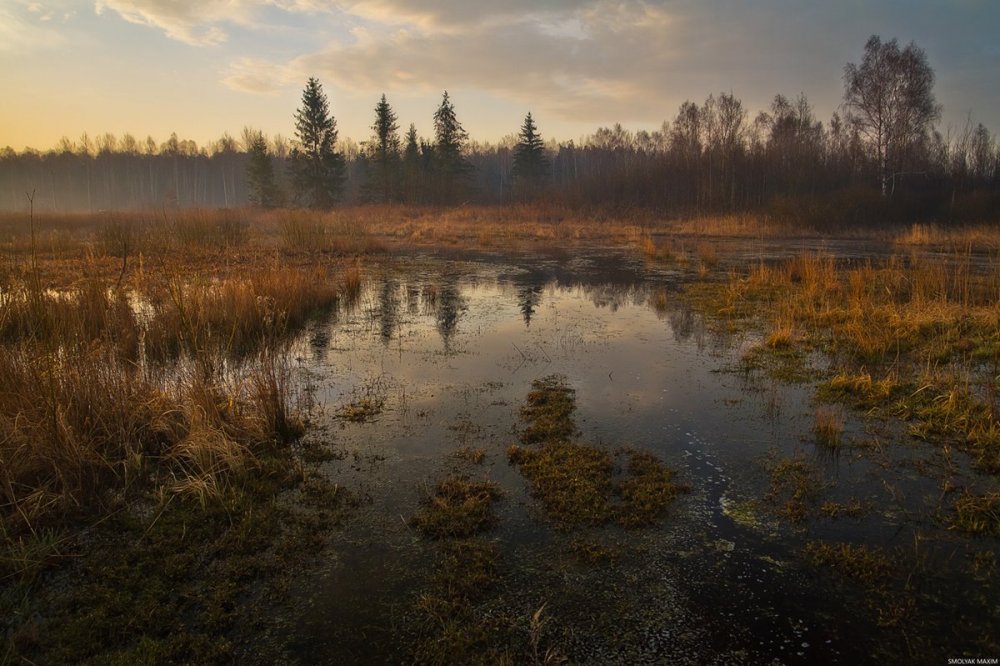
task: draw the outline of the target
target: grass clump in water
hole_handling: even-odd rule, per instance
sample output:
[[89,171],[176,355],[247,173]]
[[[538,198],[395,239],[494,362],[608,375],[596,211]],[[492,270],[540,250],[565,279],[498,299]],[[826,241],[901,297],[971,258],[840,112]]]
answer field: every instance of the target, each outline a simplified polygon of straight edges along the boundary
[[813,565],[828,567],[848,578],[867,585],[874,585],[884,582],[893,573],[890,559],[880,552],[865,545],[855,545],[847,543],[830,544],[811,540],[804,548],[804,554]]
[[844,428],[842,415],[839,411],[824,405],[816,409],[815,422],[813,428],[816,444],[829,449],[836,449],[840,447]]
[[792,458],[783,459],[769,467],[770,486],[766,499],[773,503],[776,513],[794,523],[800,523],[808,517],[817,500],[820,484],[820,476],[817,468],[800,455]]
[[532,484],[532,495],[541,501],[549,517],[560,527],[565,529],[585,525],[599,525],[607,522],[611,515],[612,476],[614,468],[612,456],[606,451],[565,441],[553,441],[535,449],[513,445],[508,450],[508,458],[511,463],[518,465],[522,474]]
[[616,512],[616,520],[625,527],[649,526],[655,524],[678,493],[685,491],[686,487],[678,485],[673,481],[674,472],[650,453],[632,450],[625,453],[628,459],[628,474],[617,489],[623,502]]
[[993,492],[980,495],[966,492],[954,503],[954,516],[952,520],[953,527],[961,531],[974,534],[994,536],[1000,536],[1000,492]]
[[575,410],[575,391],[566,385],[564,376],[554,375],[534,382],[520,413],[528,425],[521,435],[521,440],[526,444],[564,440],[568,440],[576,434],[576,429],[571,416]]
[[436,539],[452,537],[468,537],[496,526],[497,518],[493,510],[493,503],[501,498],[501,493],[496,484],[488,481],[474,481],[464,476],[450,475],[436,486],[433,493],[428,495],[423,502],[423,506],[412,519],[412,524],[426,536]]
[[[575,394],[562,377],[552,376],[534,382],[521,413],[528,425],[522,433],[522,445],[512,445],[506,450],[509,462],[519,467],[522,474],[532,485],[531,494],[542,503],[547,515],[561,529],[601,525],[614,521],[626,527],[648,526],[655,523],[682,487],[673,483],[673,472],[651,454],[633,450],[623,451],[618,454],[569,440],[577,432],[571,416],[575,408]],[[616,475],[624,458],[628,460],[625,473]]]

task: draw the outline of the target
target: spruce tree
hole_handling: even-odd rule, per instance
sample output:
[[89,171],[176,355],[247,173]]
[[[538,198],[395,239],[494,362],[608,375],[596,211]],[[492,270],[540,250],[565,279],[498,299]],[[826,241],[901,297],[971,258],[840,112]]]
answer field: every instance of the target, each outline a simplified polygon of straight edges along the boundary
[[417,132],[414,124],[410,124],[406,137],[406,142],[403,154],[403,194],[406,201],[412,203],[420,200],[423,177],[423,173],[421,155]]
[[398,131],[397,117],[383,94],[375,109],[376,118],[372,128],[374,135],[369,145],[369,158],[373,167],[373,177],[368,188],[373,198],[387,203],[394,198],[397,187],[400,153],[400,142]]
[[317,208],[328,208],[336,203],[343,183],[345,168],[344,157],[335,151],[337,136],[336,121],[330,114],[327,99],[318,80],[310,76],[302,96],[302,107],[296,111],[295,118],[297,144],[290,153],[290,166],[296,198],[307,205]]
[[544,145],[530,112],[526,116],[521,128],[514,154],[514,160],[512,170],[512,176],[515,189],[519,194],[524,195],[537,191],[544,183],[548,170],[548,160],[544,151]]
[[261,131],[248,128],[244,130],[244,141],[248,155],[247,170],[247,177],[250,203],[255,206],[266,208],[270,208],[280,205],[281,197],[276,181],[271,157],[268,148],[266,139]]
[[442,202],[449,203],[456,201],[465,191],[472,167],[465,159],[462,154],[468,136],[458,120],[447,91],[445,91],[440,105],[434,115],[435,140],[434,151],[434,160],[436,180],[438,185],[437,196]]

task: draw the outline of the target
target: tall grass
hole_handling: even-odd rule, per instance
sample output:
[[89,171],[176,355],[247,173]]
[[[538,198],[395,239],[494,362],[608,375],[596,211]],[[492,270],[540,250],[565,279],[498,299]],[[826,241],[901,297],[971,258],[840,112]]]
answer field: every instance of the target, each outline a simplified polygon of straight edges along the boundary
[[[1000,363],[1000,269],[987,258],[975,257],[964,251],[941,255],[891,256],[880,262],[839,263],[829,256],[805,255],[775,264],[757,264],[744,274],[734,274],[721,293],[726,302],[718,311],[738,318],[762,315],[774,326],[767,343],[774,348],[800,345],[828,350],[833,356],[833,377],[820,388],[825,397],[846,400],[858,406],[911,420],[911,432],[918,437],[950,440],[971,453],[974,463],[985,472],[1000,472],[1000,414],[996,400]],[[830,440],[834,429],[817,414],[817,438]]]
[[184,351],[198,358],[211,351],[221,351],[236,357],[247,355],[262,347],[272,347],[303,328],[309,317],[333,307],[340,296],[340,291],[330,275],[323,269],[301,270],[285,268],[276,268],[263,271],[246,278],[227,279],[220,282],[186,281],[174,276],[163,288],[151,290],[149,294],[152,316],[146,335],[147,353],[154,358],[172,358]]
[[10,278],[0,289],[0,522],[6,535],[35,531],[61,516],[104,514],[141,492],[163,495],[184,494],[205,503],[219,499],[257,467],[260,453],[298,437],[302,431],[285,341],[314,314],[334,305],[341,290],[325,271],[273,269],[246,279],[212,283],[171,281],[161,301],[149,300],[133,309],[133,298],[122,288],[91,280],[67,292],[50,292]]

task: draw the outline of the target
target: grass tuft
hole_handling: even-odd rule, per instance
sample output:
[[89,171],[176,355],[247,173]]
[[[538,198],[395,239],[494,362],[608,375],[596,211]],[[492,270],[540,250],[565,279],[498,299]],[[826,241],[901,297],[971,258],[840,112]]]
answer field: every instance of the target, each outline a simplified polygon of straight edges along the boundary
[[473,481],[464,476],[450,475],[439,483],[432,492],[422,502],[423,506],[412,519],[411,524],[426,536],[435,539],[468,537],[492,528],[498,522],[493,509],[493,503],[501,498],[501,494],[496,484],[486,481]]

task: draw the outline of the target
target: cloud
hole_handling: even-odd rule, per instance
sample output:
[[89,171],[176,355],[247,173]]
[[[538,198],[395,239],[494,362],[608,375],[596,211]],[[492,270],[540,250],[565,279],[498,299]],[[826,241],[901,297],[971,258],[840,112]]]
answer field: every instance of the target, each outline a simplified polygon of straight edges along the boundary
[[[40,50],[57,48],[66,44],[66,38],[61,32],[52,26],[53,10],[47,9],[35,2],[19,2],[15,5],[7,8],[0,7],[0,52],[11,54],[25,54]],[[19,10],[18,6],[24,9]]]
[[[494,13],[495,22],[467,26],[461,30],[407,30],[375,40],[369,35],[350,44],[333,44],[319,52],[301,56],[291,64],[296,71],[315,74],[351,91],[368,92],[397,89],[426,92],[451,88],[474,88],[543,108],[575,120],[598,120],[613,117],[655,121],[664,118],[664,110],[653,103],[662,88],[663,72],[679,64],[670,38],[681,25],[681,18],[650,2],[626,1],[578,3],[558,14],[550,5],[545,21],[522,18],[500,20],[500,13]],[[404,0],[381,0],[366,4],[403,10]],[[429,7],[442,13],[445,6],[457,8],[461,3],[438,0]],[[449,20],[462,20],[462,14],[449,16]]]
[[275,95],[283,88],[291,83],[297,83],[301,77],[296,74],[292,68],[255,58],[240,58],[229,65],[227,72],[221,81],[228,87],[237,91],[263,95]]
[[196,2],[180,2],[176,0],[96,0],[95,11],[100,15],[106,10],[112,11],[128,22],[160,29],[170,38],[195,46],[217,46],[227,41],[228,36],[222,26],[227,23],[243,25],[249,23],[256,9],[266,3],[253,0],[200,0]]
[[597,3],[597,0],[547,0],[543,3],[536,0],[507,0],[484,3],[467,0],[348,0],[336,4],[355,15],[382,22],[394,24],[407,23],[413,24],[428,32],[449,31],[472,26],[481,28],[507,22],[513,19],[537,18],[570,14]]

